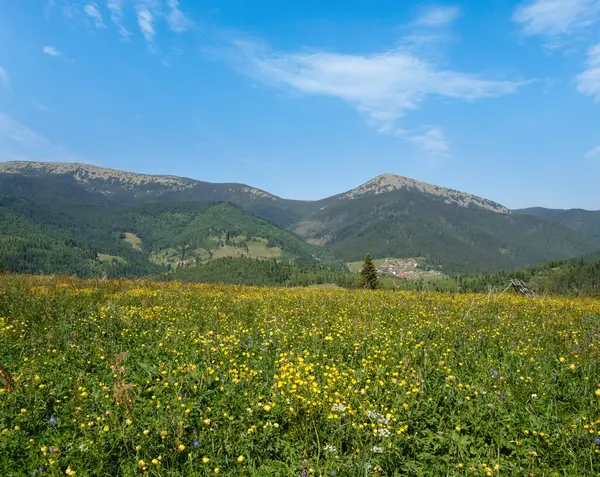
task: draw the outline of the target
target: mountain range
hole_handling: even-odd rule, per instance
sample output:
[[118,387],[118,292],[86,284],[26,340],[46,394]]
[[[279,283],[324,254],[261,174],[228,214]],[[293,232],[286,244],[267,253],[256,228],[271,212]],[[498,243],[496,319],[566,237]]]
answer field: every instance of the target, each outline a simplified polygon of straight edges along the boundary
[[0,266],[13,271],[33,273],[75,273],[86,276],[108,273],[117,276],[136,276],[149,275],[225,257],[273,258],[313,266],[343,268],[346,262],[360,260],[368,251],[375,257],[424,257],[428,263],[450,273],[488,272],[525,266],[551,259],[563,259],[595,253],[600,249],[600,212],[577,210],[563,211],[539,208],[512,210],[487,199],[391,174],[380,175],[354,189],[315,202],[284,199],[249,185],[230,183],[220,184],[173,176],[138,174],[83,164],[68,163],[0,162]]

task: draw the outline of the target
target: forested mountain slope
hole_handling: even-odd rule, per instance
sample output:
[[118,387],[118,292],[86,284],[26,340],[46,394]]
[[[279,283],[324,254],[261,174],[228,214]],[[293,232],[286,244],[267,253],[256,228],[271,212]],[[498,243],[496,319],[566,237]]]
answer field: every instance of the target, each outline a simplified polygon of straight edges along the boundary
[[390,174],[381,175],[354,189],[316,201],[299,201],[283,199],[245,184],[217,184],[179,177],[130,173],[83,164],[11,162],[0,164],[0,222],[3,232],[0,243],[0,263],[8,270],[45,273],[62,272],[90,275],[102,274],[136,276],[159,273],[198,262],[230,257],[262,258],[297,262],[303,266],[315,265],[340,267],[342,261],[359,260],[367,251],[376,258],[424,256],[430,265],[439,265],[448,273],[486,272],[519,267],[551,259],[566,259],[600,250],[600,226],[595,213],[582,212],[565,214],[555,211],[541,212],[537,210],[512,212],[501,204],[465,193]]

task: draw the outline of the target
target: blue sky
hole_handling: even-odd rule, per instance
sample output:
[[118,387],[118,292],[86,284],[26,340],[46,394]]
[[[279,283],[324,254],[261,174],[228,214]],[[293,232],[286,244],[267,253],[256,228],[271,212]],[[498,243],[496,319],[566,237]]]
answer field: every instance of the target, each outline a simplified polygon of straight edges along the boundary
[[137,172],[181,175],[207,181],[247,183],[286,198],[316,199],[350,189],[381,173],[394,173],[480,195],[514,208],[538,205],[550,207],[600,209],[600,0],[496,0],[428,3],[385,0],[278,1],[272,0],[23,0],[0,2],[0,160],[77,161]]

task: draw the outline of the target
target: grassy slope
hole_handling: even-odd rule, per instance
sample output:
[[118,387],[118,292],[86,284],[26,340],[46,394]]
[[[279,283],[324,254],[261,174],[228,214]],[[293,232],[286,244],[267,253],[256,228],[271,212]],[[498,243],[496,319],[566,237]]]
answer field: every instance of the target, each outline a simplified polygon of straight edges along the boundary
[[107,282],[0,276],[0,345],[2,365],[15,379],[15,391],[0,381],[0,476],[40,475],[63,476],[68,468],[79,476],[193,476],[216,475],[228,477],[323,476],[550,476],[589,477],[600,475],[599,445],[595,443],[599,419],[598,324],[600,301],[563,299],[530,300],[507,293],[501,296],[372,292],[318,289],[278,289],[113,281]]
[[137,250],[141,250],[142,248],[142,240],[135,234],[128,232],[124,233],[125,236],[123,240],[131,245],[131,247]]
[[[281,249],[284,256],[310,262],[315,255],[324,263],[334,263],[333,254],[347,261],[358,260],[368,251],[377,257],[425,255],[431,265],[442,264],[447,272],[481,272],[514,268],[554,258],[559,259],[573,257],[600,249],[600,224],[596,228],[593,215],[578,216],[556,223],[525,215],[509,216],[446,205],[441,197],[435,200],[422,194],[404,190],[378,196],[343,201],[335,197],[316,202],[289,201],[277,199],[243,185],[198,183],[194,187],[170,192],[163,186],[140,186],[132,189],[96,180],[85,185],[106,189],[111,193],[104,195],[86,190],[71,177],[35,175],[30,177],[0,174],[0,206],[34,225],[44,227],[45,234],[64,241],[64,234],[69,245],[99,253],[121,257],[129,264],[143,270],[150,266],[149,254],[172,249],[172,255],[185,255],[183,248],[210,248],[211,229],[268,238],[273,246]],[[309,235],[318,242],[329,241],[326,248],[311,248],[297,237],[282,230],[281,226],[308,221],[321,230]],[[255,215],[232,212],[231,206],[214,206],[206,199],[221,200],[226,198],[263,216],[262,223]],[[141,251],[118,238],[121,233],[135,234],[142,239]],[[158,199],[161,203],[147,203]]]

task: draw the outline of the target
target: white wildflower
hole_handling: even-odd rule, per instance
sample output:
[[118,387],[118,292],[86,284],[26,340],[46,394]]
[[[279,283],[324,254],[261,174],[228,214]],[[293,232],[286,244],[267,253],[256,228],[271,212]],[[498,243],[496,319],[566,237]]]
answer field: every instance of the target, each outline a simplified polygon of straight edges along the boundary
[[388,437],[392,434],[391,433],[388,429],[382,428],[377,430],[377,434],[378,436],[387,438]]
[[338,403],[334,405],[333,404],[332,411],[338,411],[342,412],[346,411],[347,407],[344,405],[340,403]]
[[336,454],[337,452],[337,450],[335,446],[331,445],[327,444],[329,445],[325,445],[324,448],[325,452],[332,454]]
[[381,424],[385,425],[389,425],[389,421],[386,417],[379,413],[375,411],[369,411],[368,416],[370,419],[375,420]]
[[381,447],[379,446],[375,446],[372,448],[372,452],[375,453],[382,454],[384,451],[385,450]]
[[535,399],[538,398],[538,395],[534,393],[535,394],[531,394],[531,398]]

